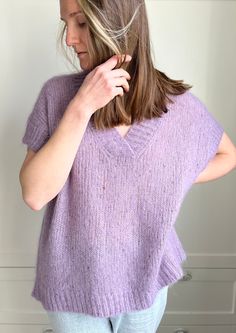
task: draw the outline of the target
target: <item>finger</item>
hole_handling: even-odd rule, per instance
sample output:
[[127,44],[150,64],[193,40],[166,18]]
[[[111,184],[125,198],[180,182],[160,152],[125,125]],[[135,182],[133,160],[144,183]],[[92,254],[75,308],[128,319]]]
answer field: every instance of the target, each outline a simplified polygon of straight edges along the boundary
[[122,87],[116,87],[115,92],[115,96],[119,95],[122,96],[124,95],[124,91]]
[[[120,59],[123,61],[125,57],[125,55],[115,55],[113,56],[101,65],[102,68],[106,71],[112,70],[117,64],[119,58]],[[129,55],[127,55],[126,58],[125,62],[127,62],[131,60],[133,58]]]
[[110,72],[112,77],[124,77],[128,80],[132,79],[131,78],[130,74],[125,70],[122,68],[118,68],[120,69],[115,69],[111,71]]
[[127,93],[129,90],[129,85],[125,78],[121,78],[122,77],[118,78],[115,78],[114,81],[113,81],[116,87],[123,87],[126,91]]

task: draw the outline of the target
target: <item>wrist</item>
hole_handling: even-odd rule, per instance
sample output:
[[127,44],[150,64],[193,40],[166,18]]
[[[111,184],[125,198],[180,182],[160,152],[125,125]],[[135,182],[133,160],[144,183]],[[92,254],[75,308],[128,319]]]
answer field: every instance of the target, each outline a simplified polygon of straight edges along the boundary
[[70,112],[75,112],[79,119],[86,121],[89,121],[90,118],[92,114],[93,114],[91,110],[83,101],[83,100],[77,97],[72,99],[69,105]]

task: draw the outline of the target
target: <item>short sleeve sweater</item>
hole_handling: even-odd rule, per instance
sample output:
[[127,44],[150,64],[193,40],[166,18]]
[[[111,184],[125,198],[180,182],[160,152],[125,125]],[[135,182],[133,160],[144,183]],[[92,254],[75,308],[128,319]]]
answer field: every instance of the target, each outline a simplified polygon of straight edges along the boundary
[[[202,102],[189,90],[181,95],[171,96],[173,103],[167,105],[168,111],[160,118],[145,119],[132,125],[125,137],[121,136],[116,128],[97,130],[94,126],[91,118],[88,123],[68,177],[61,191],[46,205],[39,239],[34,288],[31,295],[43,304],[44,310],[75,312],[83,313],[98,317],[114,316],[121,313],[141,310],[151,306],[159,290],[166,285],[172,285],[182,278],[184,274],[182,264],[187,257],[175,229],[175,223],[183,201],[198,175],[215,155],[224,130]],[[43,85],[32,110],[28,117],[25,132],[21,141],[36,152],[45,144],[56,128],[69,102],[75,95],[89,71],[85,70],[79,73],[58,75],[47,80]]]

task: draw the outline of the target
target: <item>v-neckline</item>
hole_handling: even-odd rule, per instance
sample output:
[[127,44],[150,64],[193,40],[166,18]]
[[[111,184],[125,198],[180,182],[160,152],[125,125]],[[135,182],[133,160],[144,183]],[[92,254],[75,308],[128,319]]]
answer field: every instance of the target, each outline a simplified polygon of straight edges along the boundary
[[[94,125],[91,117],[88,123],[88,129],[97,145],[109,157],[115,157],[119,159],[123,158],[126,159],[135,159],[139,157],[144,151],[156,133],[161,124],[166,120],[168,113],[164,113],[161,117],[154,117],[150,119],[145,119],[140,122],[136,121],[132,124],[127,132],[123,138],[115,127],[103,130],[97,130]],[[73,74],[73,85],[75,89],[79,88],[86,76],[91,70],[85,70],[79,73]]]
[[133,125],[129,125],[129,127],[128,131],[126,131],[125,135],[121,135],[118,129],[116,128],[118,127],[114,127],[115,129],[122,138],[125,138],[132,126]]
[[97,130],[94,125],[92,119],[90,118],[88,126],[93,137],[97,145],[109,156],[128,159],[133,158],[138,158],[142,154],[156,132],[158,128],[163,120],[163,118],[159,118],[145,119],[140,122],[134,122],[130,127],[128,131],[124,137],[120,135],[120,134],[115,127],[110,128],[102,130]]

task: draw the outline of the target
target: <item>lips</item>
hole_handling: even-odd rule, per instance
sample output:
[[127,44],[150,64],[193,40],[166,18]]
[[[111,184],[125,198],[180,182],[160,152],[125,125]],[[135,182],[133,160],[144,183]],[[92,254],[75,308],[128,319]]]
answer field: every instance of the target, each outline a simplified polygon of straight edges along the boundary
[[87,58],[86,57],[87,52],[81,52],[83,53],[78,53],[77,56],[79,59]]

